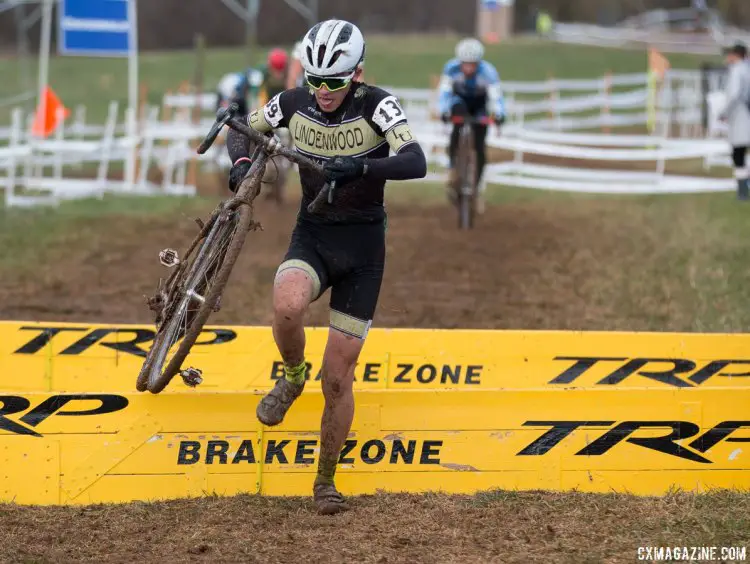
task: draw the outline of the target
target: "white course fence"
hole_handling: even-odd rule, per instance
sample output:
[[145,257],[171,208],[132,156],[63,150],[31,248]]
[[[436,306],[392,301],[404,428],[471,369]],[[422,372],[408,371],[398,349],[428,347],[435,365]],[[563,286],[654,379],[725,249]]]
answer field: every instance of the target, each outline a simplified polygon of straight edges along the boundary
[[[509,118],[500,135],[492,128],[487,145],[507,152],[509,161],[487,166],[484,182],[552,190],[637,193],[684,192],[732,189],[731,182],[699,177],[674,177],[665,174],[667,161],[702,158],[705,167],[728,164],[729,149],[716,110],[721,103],[721,93],[712,93],[708,100],[709,129],[704,133],[701,126],[703,108],[699,72],[672,70],[657,93],[650,91],[647,74],[610,75],[595,79],[530,82],[503,82]],[[161,107],[146,107],[138,118],[129,110],[122,113],[113,101],[104,124],[87,124],[85,108],[77,108],[70,119],[48,139],[40,140],[29,135],[31,118],[14,109],[10,126],[0,129],[0,187],[4,189],[6,206],[50,205],[69,198],[99,197],[108,192],[131,194],[196,194],[194,169],[199,163],[226,166],[230,163],[222,145],[199,157],[193,148],[214,122],[215,95],[176,94],[165,96]],[[435,90],[384,87],[400,97],[417,136],[433,164],[445,165],[449,127],[437,120]],[[648,125],[654,125],[658,135],[630,135],[606,133],[611,128]],[[148,170],[155,165],[163,176],[159,184],[149,181]],[[199,124],[192,121],[191,115],[196,103],[200,110]],[[566,159],[563,164],[538,163],[540,159]],[[629,163],[646,163],[639,171],[627,170]],[[428,181],[443,178],[440,174],[430,174]],[[592,168],[592,161],[601,161]]]
[[[734,190],[734,180],[695,176],[666,175],[667,162],[702,159],[705,165],[725,164],[728,157],[728,145],[721,139],[685,140],[643,135],[615,135],[536,131],[517,128],[504,130],[500,136],[492,130],[486,139],[489,148],[507,151],[510,157],[506,162],[488,164],[482,184],[496,184],[538,189],[598,193],[677,193]],[[417,130],[416,135],[428,155],[429,161],[440,166],[447,165],[447,131]],[[444,174],[430,174],[429,181],[441,181],[446,178]],[[552,160],[550,164],[531,163],[526,160],[530,155],[535,161]],[[636,164],[645,170],[628,170],[627,166]],[[554,162],[564,158],[564,163]]]
[[716,20],[707,22],[707,32],[674,29],[676,21],[669,22],[670,17],[689,21],[692,9],[667,11],[656,10],[628,20],[617,26],[607,27],[590,24],[556,22],[551,32],[551,39],[563,43],[589,45],[602,47],[635,48],[641,49],[652,47],[664,53],[687,53],[705,55],[719,55],[723,46],[739,41],[750,43],[750,35],[744,30],[730,26]]

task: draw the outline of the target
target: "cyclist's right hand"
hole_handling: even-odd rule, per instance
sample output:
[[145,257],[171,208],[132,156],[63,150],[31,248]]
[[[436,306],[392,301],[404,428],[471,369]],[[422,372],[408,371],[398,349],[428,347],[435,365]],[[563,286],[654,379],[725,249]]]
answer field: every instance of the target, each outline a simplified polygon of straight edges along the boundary
[[451,122],[452,117],[451,114],[446,112],[441,115],[441,121],[446,124]]
[[235,193],[238,187],[248,172],[252,165],[251,160],[247,157],[242,157],[236,161],[230,170],[229,177],[229,190],[234,193]]

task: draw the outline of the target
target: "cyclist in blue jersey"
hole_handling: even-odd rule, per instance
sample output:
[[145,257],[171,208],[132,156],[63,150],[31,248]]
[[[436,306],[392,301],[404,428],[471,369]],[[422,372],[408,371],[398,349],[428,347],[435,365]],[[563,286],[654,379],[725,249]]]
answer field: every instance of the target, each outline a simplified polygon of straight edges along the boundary
[[[488,115],[498,127],[504,123],[506,115],[499,75],[494,65],[483,59],[484,47],[478,39],[468,38],[459,42],[456,48],[455,57],[446,63],[443,70],[439,88],[438,108],[443,121],[447,123],[455,116],[480,118]],[[455,203],[459,179],[454,167],[456,150],[458,145],[460,125],[454,125],[451,135],[449,149],[449,179],[448,194],[451,201]],[[474,128],[477,156],[477,174],[476,183],[480,181],[486,161],[486,143],[487,126],[475,123]],[[477,203],[477,212],[482,213],[485,206],[481,193]]]

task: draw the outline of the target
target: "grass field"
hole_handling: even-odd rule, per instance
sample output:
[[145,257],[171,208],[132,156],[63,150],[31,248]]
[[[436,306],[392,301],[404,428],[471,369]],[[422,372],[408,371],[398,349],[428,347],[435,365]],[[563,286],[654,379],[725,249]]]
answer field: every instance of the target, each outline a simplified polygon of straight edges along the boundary
[[[598,78],[608,71],[616,73],[645,72],[647,65],[646,51],[598,48],[583,46],[562,45],[531,39],[521,39],[487,47],[487,58],[496,65],[504,80],[543,80],[551,76],[562,78]],[[406,87],[430,87],[430,77],[439,74],[444,64],[452,55],[457,36],[370,36],[368,40],[368,56],[366,62],[366,76],[379,84]],[[50,64],[50,84],[69,108],[84,103],[91,121],[100,122],[105,118],[107,106],[111,100],[118,100],[124,108],[127,102],[127,64],[125,60],[93,58],[53,57]],[[140,81],[148,90],[148,102],[158,104],[166,90],[175,90],[183,80],[192,80],[195,74],[196,57],[190,50],[173,52],[148,52],[140,55]],[[242,49],[207,49],[205,61],[205,88],[213,89],[223,74],[244,68],[249,55]],[[18,77],[18,59],[2,59],[0,63],[0,99],[16,94],[22,90]],[[707,58],[689,55],[669,55],[670,61],[675,68],[696,68]],[[263,60],[267,47],[253,53],[252,59],[256,64]],[[9,108],[0,108],[0,123],[8,122]],[[36,77],[35,65],[31,75]]]

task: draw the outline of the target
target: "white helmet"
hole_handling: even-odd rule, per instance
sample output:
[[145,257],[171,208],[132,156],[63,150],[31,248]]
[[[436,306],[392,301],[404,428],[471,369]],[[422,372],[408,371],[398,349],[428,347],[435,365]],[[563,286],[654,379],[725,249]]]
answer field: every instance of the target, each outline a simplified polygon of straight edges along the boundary
[[461,62],[472,63],[477,63],[481,61],[484,54],[484,48],[482,44],[479,40],[472,38],[466,38],[459,42],[456,47],[456,56]]
[[317,24],[307,32],[302,41],[301,54],[301,61],[305,71],[315,76],[331,76],[354,71],[359,64],[363,62],[365,53],[365,43],[363,35],[357,26],[349,22],[341,20],[328,20]]

